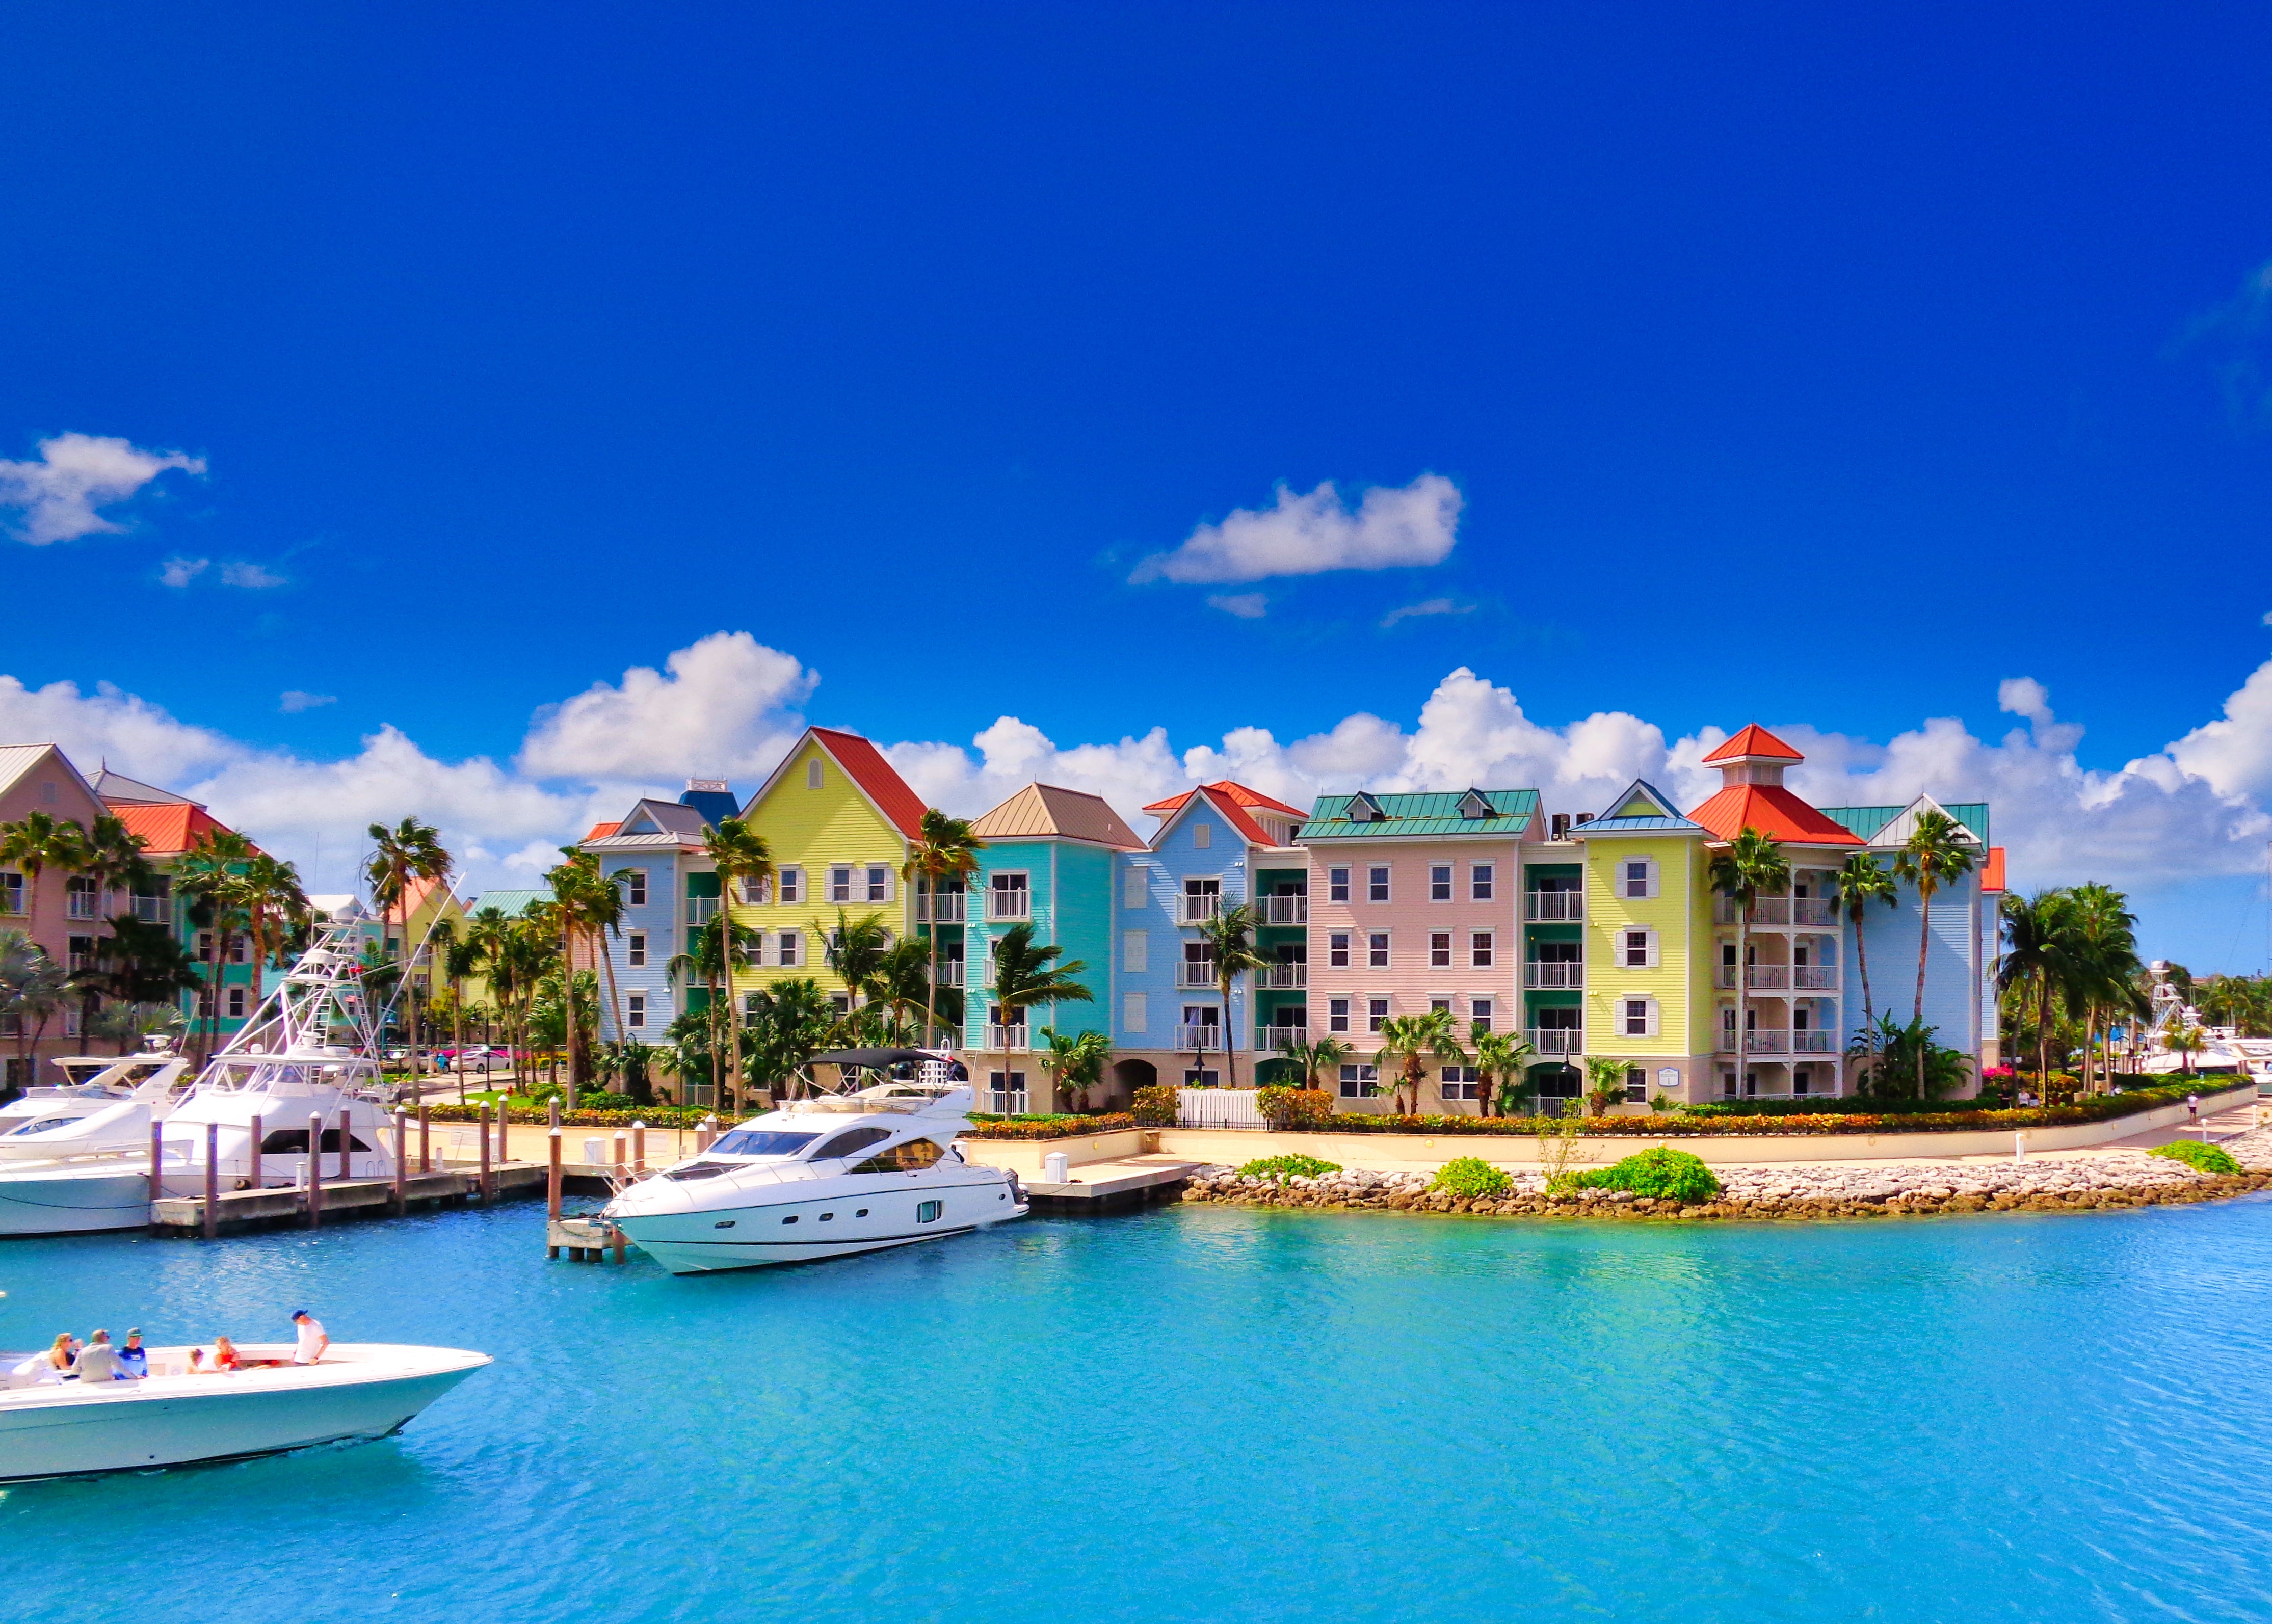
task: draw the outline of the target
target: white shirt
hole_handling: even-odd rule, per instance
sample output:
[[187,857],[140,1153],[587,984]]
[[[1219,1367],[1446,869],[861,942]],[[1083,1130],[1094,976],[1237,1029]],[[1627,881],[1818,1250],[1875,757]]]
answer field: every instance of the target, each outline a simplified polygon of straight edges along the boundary
[[296,1346],[295,1363],[311,1364],[317,1361],[326,1336],[320,1322],[310,1316],[296,1322]]

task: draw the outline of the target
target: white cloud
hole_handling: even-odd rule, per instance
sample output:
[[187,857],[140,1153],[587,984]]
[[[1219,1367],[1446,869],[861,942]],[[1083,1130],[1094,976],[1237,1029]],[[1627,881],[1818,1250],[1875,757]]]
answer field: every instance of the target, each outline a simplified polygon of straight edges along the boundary
[[98,508],[126,500],[169,469],[202,475],[206,461],[177,452],[156,452],[135,447],[125,438],[66,433],[38,442],[39,458],[21,461],[0,459],[0,508],[21,510],[16,533],[33,545],[46,545],[93,533],[121,531],[123,526],[100,515]]
[[1274,508],[1262,510],[1236,510],[1221,525],[1201,525],[1175,550],[1146,557],[1129,577],[1135,585],[1162,578],[1183,584],[1238,582],[1343,570],[1370,570],[1439,563],[1453,549],[1463,498],[1450,479],[1424,473],[1405,488],[1368,488],[1353,513],[1346,507],[1331,480],[1304,495],[1280,485]]
[[1405,619],[1418,617],[1465,615],[1474,612],[1476,605],[1460,605],[1450,598],[1439,597],[1393,609],[1379,623],[1382,629],[1388,629]]
[[223,564],[220,570],[220,578],[224,585],[244,589],[259,590],[282,586],[288,584],[287,577],[271,571],[256,563],[239,562]]
[[1207,600],[1207,606],[1242,619],[1257,619],[1264,617],[1267,613],[1268,599],[1265,593],[1253,592],[1234,595],[1210,595]]
[[336,696],[318,694],[302,690],[284,690],[280,698],[280,711],[288,714],[298,713],[338,703]]
[[627,669],[619,686],[599,682],[580,695],[538,711],[518,757],[521,771],[537,778],[682,778],[687,775],[746,775],[769,770],[804,724],[795,710],[809,697],[818,679],[794,657],[761,644],[749,633],[720,631],[669,656],[666,674],[644,667]]
[[161,567],[160,578],[161,585],[170,588],[185,588],[193,578],[209,567],[210,561],[203,558],[196,559],[176,556],[164,561]]

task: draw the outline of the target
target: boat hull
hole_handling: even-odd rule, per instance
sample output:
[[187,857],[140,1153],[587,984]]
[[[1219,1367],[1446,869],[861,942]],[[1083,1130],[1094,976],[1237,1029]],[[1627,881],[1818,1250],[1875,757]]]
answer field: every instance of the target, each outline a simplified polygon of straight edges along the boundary
[[75,1383],[0,1392],[0,1483],[212,1463],[391,1434],[490,1360],[485,1355],[453,1350],[365,1346],[350,1350],[351,1360],[313,1367],[106,1383],[84,1391]]
[[[774,1201],[691,1212],[624,1216],[612,1220],[629,1240],[669,1271],[684,1275],[824,1261],[966,1234],[1027,1214],[1027,1205],[1012,1201],[1007,1184],[990,1180],[953,1184],[912,1181],[895,1188],[841,1188],[833,1194],[795,1201]],[[939,1214],[927,1220],[919,1214],[935,1203]]]
[[0,1169],[0,1238],[98,1233],[146,1227],[151,1218],[147,1159],[108,1170],[84,1165],[50,1169]]

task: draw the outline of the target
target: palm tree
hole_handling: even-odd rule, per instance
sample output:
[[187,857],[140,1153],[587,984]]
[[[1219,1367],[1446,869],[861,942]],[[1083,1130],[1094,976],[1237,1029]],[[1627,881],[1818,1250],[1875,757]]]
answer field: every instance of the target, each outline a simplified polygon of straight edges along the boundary
[[[451,1000],[452,1065],[457,1072],[460,1106],[467,1103],[467,1074],[463,1040],[464,981],[479,972],[485,953],[475,923],[468,920],[461,930],[460,922],[447,919],[437,921],[434,933]],[[502,911],[493,908],[483,911],[503,920]]]
[[177,1007],[180,993],[202,986],[195,961],[183,949],[171,929],[164,926],[143,923],[128,913],[113,919],[111,934],[96,940],[92,964],[70,979],[73,987],[90,997],[87,1022],[93,1022],[93,1000],[101,997],[122,1007],[163,1003]]
[[1090,1030],[1068,1038],[1052,1029],[1043,1033],[1047,1047],[1038,1062],[1072,1098],[1072,1109],[1085,1112],[1087,1107],[1087,1092],[1099,1080],[1104,1062],[1111,1054],[1111,1044],[1106,1034]]
[[247,838],[233,831],[217,828],[200,832],[176,866],[176,888],[192,900],[191,922],[206,926],[211,954],[202,997],[209,1002],[210,1013],[199,1020],[205,1039],[200,1062],[210,1057],[220,1033],[226,964],[240,923],[249,918],[250,893],[243,878],[245,868],[258,851]]
[[86,1028],[90,1035],[108,1039],[116,1045],[116,1053],[122,1056],[142,1051],[150,1037],[160,1035],[178,1038],[187,1024],[179,1006],[170,1002],[114,1002],[107,1005]]
[[2066,890],[2040,890],[2027,897],[2007,892],[2000,903],[2001,929],[2005,947],[1997,962],[1996,977],[1999,992],[2017,1008],[2033,1007],[2039,1054],[2038,1079],[2048,1076],[2052,1001],[2074,978],[2075,967],[2070,957],[2072,940],[2068,921],[2073,898]]
[[2066,920],[2072,975],[2064,990],[2068,1010],[2083,1022],[2084,1089],[2090,1091],[2101,1016],[2142,1013],[2145,1007],[2134,987],[2140,965],[2134,933],[2136,918],[2127,908],[2126,896],[2100,883],[2088,883],[2073,887]]
[[1832,909],[1843,909],[1854,927],[1857,965],[1865,1006],[1865,1030],[1875,1029],[1875,1015],[1867,968],[1865,940],[1866,908],[1873,900],[1890,908],[1898,906],[1898,888],[1895,879],[1872,853],[1849,853],[1833,882]]
[[1062,950],[1054,945],[1036,946],[1031,922],[1013,925],[994,944],[994,998],[1004,1017],[1005,1025],[1022,1024],[1022,1013],[1030,1009],[1072,1002],[1093,1002],[1094,991],[1075,979],[1088,969],[1085,962],[1075,960],[1055,965],[1050,962],[1060,957]]
[[[712,861],[720,886],[719,910],[731,914],[736,882],[763,882],[774,876],[775,867],[767,842],[740,817],[729,816],[703,831],[702,849]],[[738,1101],[743,1090],[740,1001],[729,967],[726,976],[729,1067],[734,1098]]]
[[0,863],[20,868],[26,876],[26,935],[36,940],[38,900],[41,875],[49,865],[69,872],[80,867],[88,856],[86,833],[78,823],[34,810],[17,822],[0,825]]
[[[438,883],[446,880],[454,865],[452,855],[442,846],[437,830],[406,815],[394,828],[375,822],[367,827],[374,849],[364,871],[384,926],[388,909],[399,912],[401,926],[401,954],[406,979],[414,970],[418,947],[410,941],[410,881],[419,879]],[[408,1032],[411,1074],[415,1079],[419,1073],[415,1000],[405,1000],[411,1019]]]
[[1255,910],[1245,904],[1227,906],[1198,925],[1199,934],[1207,948],[1222,1006],[1223,1039],[1228,1086],[1236,1089],[1236,1031],[1231,1007],[1233,986],[1238,975],[1266,966],[1269,962],[1254,945],[1253,935],[1259,920]]
[[68,988],[67,974],[26,931],[0,930],[0,1015],[11,1017],[16,1029],[17,1052],[16,1070],[23,1086],[33,1084],[30,1055],[56,1010],[61,1008]]
[[893,939],[880,913],[872,913],[851,921],[841,907],[833,928],[816,920],[810,926],[824,944],[824,961],[844,983],[852,1005],[876,995]]
[[[975,836],[970,821],[950,817],[935,808],[926,808],[923,815],[918,837],[901,871],[903,880],[921,882],[929,896],[934,899],[943,894],[941,887],[950,880],[967,879],[979,869],[976,853],[984,848],[984,842]],[[935,903],[929,934],[929,980],[935,988],[938,979],[938,950],[941,928]],[[935,1001],[925,1004],[924,1047],[933,1046],[938,1024]]]
[[1735,971],[1738,998],[1738,1066],[1740,1072],[1747,1064],[1751,1022],[1749,999],[1748,927],[1759,895],[1785,892],[1790,884],[1790,869],[1781,842],[1746,824],[1731,843],[1710,860],[1709,876],[1713,889],[1736,904],[1738,938]]
[[816,980],[801,977],[780,980],[751,995],[748,1029],[752,1054],[761,1078],[777,1097],[790,1091],[815,1055],[832,1047],[840,1030],[832,1004]]
[[[699,976],[706,990],[706,1012],[714,1033],[709,1045],[714,1100],[737,1109],[740,1102],[738,1089],[730,1098],[726,1092],[725,1062],[717,1030],[723,1024],[726,1013],[721,1007],[721,981],[730,985],[730,970],[746,965],[756,950],[759,940],[757,930],[738,922],[721,908],[695,935],[691,952],[676,954],[666,965],[666,976],[674,984]],[[740,1026],[733,1028],[738,1042]]]
[[264,995],[263,968],[296,924],[305,920],[312,912],[295,865],[256,850],[243,868],[242,897],[247,913],[252,951],[251,1002],[257,1009]]
[[1518,1081],[1525,1063],[1537,1054],[1533,1045],[1518,1032],[1498,1032],[1478,1023],[1471,1029],[1470,1039],[1481,1091],[1479,1095],[1481,1115],[1492,1115],[1498,1091],[1492,1088],[1493,1081],[1503,1079],[1516,1085],[1507,1091],[1512,1098],[1523,1092]]
[[1426,1058],[1431,1054],[1454,1063],[1465,1063],[1467,1054],[1459,1039],[1455,1020],[1448,1009],[1431,1009],[1424,1014],[1389,1017],[1383,1022],[1376,1064],[1384,1074],[1390,1069],[1392,1056],[1395,1057],[1397,1074],[1392,1094],[1392,1108],[1408,1089],[1412,1092],[1412,1110],[1416,1113],[1421,1086],[1424,1079]]
[[1588,1055],[1583,1062],[1588,1085],[1585,1097],[1588,1114],[1596,1117],[1606,1115],[1609,1106],[1624,1098],[1626,1062],[1609,1056]]
[[1920,813],[1895,862],[1895,873],[1899,879],[1917,885],[1920,899],[1920,942],[1913,1020],[1921,1022],[1928,952],[1931,939],[1930,906],[1939,890],[1971,871],[1977,860],[1976,851],[1956,820],[1939,811]]
[[2180,1056],[2184,1076],[2192,1076],[2194,1057],[2207,1047],[2208,1039],[2205,1032],[2199,1026],[2186,1024],[2175,1025],[2164,1035],[2164,1045],[2169,1051]]
[[[890,1009],[890,1042],[903,1042],[908,1028],[927,1035],[937,994],[930,980],[931,945],[920,940],[909,939],[893,943],[881,957],[872,983],[875,998]],[[960,988],[946,988],[955,1024],[960,1025]]]
[[1319,1087],[1319,1074],[1325,1069],[1340,1065],[1355,1050],[1345,1041],[1330,1034],[1312,1039],[1297,1039],[1280,1045],[1280,1054],[1293,1062],[1302,1070],[1305,1088],[1314,1091]]

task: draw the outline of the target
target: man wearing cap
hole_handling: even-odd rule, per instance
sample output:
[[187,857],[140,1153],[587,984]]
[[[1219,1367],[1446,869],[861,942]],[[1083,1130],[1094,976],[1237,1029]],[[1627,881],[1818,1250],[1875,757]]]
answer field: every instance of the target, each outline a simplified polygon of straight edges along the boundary
[[131,1328],[126,1341],[117,1356],[121,1367],[127,1376],[136,1379],[146,1378],[148,1372],[147,1349],[142,1344],[142,1333],[138,1328]]
[[89,1341],[78,1352],[72,1362],[72,1371],[82,1382],[105,1382],[123,1378],[116,1351],[110,1343],[108,1331],[99,1329],[93,1332]]
[[295,1366],[312,1365],[318,1362],[329,1345],[329,1338],[323,1327],[305,1308],[294,1310],[291,1317],[295,1328],[296,1345],[294,1361]]

